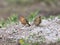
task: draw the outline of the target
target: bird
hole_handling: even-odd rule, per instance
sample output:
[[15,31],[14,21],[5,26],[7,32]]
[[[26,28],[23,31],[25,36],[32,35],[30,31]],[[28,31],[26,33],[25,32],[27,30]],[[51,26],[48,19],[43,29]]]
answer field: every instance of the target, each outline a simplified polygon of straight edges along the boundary
[[28,23],[27,18],[26,20],[24,16],[20,16],[20,22],[24,25],[28,24],[26,25],[30,26],[29,21]]
[[41,16],[37,16],[34,20],[34,24],[37,26],[39,26],[39,25],[41,22]]

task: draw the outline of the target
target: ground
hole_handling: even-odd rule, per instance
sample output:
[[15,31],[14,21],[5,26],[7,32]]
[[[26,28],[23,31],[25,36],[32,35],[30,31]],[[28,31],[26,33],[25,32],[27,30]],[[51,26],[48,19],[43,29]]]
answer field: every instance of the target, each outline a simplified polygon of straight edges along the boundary
[[[24,39],[27,41],[28,41],[29,45],[31,42],[31,45],[32,45],[32,43],[36,42],[40,42],[37,44],[46,45],[59,45],[60,43],[59,44],[60,40],[60,22],[59,24],[60,20],[58,17],[56,17],[52,19],[48,18],[50,19],[42,19],[42,23],[38,26],[32,25],[32,23],[30,27],[26,26],[23,26],[20,22],[16,24],[16,23],[7,24],[7,26],[2,28],[0,28],[0,38],[1,42],[0,41],[1,45],[3,44],[4,45],[4,44],[7,45],[17,45],[18,44],[18,40],[23,38]],[[4,43],[1,43],[2,41]],[[31,22],[30,21],[30,23],[31,23]]]

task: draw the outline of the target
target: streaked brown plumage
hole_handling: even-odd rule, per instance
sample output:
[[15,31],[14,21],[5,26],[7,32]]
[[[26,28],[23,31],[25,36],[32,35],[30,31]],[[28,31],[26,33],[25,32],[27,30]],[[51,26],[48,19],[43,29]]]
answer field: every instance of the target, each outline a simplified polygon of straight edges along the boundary
[[35,18],[34,23],[36,26],[40,26],[39,25],[41,22],[41,16],[39,16]]
[[22,16],[20,16],[20,20],[23,25],[29,24],[27,25],[30,26],[30,25],[27,20],[28,19],[26,19]]

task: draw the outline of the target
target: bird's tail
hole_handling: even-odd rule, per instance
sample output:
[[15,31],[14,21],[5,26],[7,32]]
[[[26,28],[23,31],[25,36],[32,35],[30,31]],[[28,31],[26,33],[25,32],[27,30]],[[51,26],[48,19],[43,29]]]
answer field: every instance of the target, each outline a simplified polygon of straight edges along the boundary
[[29,23],[27,24],[30,26],[31,26]]

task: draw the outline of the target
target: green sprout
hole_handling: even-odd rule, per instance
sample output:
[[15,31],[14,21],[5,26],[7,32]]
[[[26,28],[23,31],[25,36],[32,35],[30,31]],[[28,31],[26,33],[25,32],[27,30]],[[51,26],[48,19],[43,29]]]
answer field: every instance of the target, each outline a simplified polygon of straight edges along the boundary
[[6,25],[4,20],[3,18],[0,22],[0,27],[4,27]]
[[16,14],[14,14],[9,17],[8,18],[7,23],[8,21],[11,22],[17,22],[18,18]]
[[31,21],[29,22],[34,21],[32,20],[36,17],[40,10],[36,10],[38,11],[33,12],[29,15],[27,19],[29,20],[27,21]]
[[19,42],[21,45],[29,45],[29,43],[27,43],[24,39],[20,39]]
[[0,22],[0,27],[4,27],[11,23],[18,23],[18,18],[16,14],[11,15],[10,18],[9,16],[7,20],[2,19]]
[[60,19],[60,15],[58,15],[59,20]]
[[55,16],[51,16],[48,18],[53,19],[55,18]]

